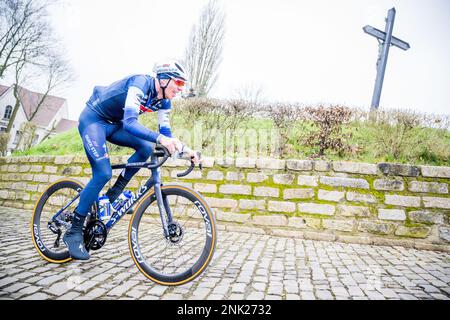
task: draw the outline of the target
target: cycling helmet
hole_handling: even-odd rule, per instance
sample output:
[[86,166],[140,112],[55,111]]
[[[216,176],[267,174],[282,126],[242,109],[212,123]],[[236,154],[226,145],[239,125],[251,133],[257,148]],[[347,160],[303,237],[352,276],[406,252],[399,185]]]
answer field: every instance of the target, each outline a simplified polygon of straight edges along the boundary
[[[184,67],[179,63],[175,61],[170,62],[162,63],[155,65],[153,70],[156,74],[156,79],[157,79],[162,90],[163,99],[166,99],[166,94],[165,90],[169,84],[170,80],[174,80],[175,83],[180,82],[182,87],[187,80],[187,76],[184,70]],[[161,82],[164,79],[170,79],[164,87]]]
[[178,80],[187,81],[187,75],[184,68],[180,63],[175,61],[171,61],[171,62],[162,63],[160,64],[156,64],[153,71],[155,72],[158,79],[173,79]]

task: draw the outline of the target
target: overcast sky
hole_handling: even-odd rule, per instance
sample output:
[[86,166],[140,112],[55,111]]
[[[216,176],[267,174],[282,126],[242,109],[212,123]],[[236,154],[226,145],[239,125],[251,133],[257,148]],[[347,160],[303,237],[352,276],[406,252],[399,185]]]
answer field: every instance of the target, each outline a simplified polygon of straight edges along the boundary
[[[382,108],[407,108],[429,113],[450,114],[450,1],[446,0],[275,0],[222,0],[221,5],[226,14],[226,35],[219,80],[210,95],[221,98],[234,97],[241,87],[261,88],[265,99],[276,101],[293,101],[308,104],[327,103],[369,108],[375,80],[378,45],[376,39],[364,33],[361,27],[368,25],[384,30],[387,11],[394,6],[397,11],[393,35],[409,43],[411,47],[407,52],[391,46],[380,104]],[[78,79],[65,93],[70,111],[69,117],[76,121],[95,85],[106,85],[132,73],[149,73],[155,61],[183,56],[192,25],[197,21],[201,8],[208,0],[63,0],[63,4],[52,10],[52,19],[55,28],[67,48],[67,53]]]

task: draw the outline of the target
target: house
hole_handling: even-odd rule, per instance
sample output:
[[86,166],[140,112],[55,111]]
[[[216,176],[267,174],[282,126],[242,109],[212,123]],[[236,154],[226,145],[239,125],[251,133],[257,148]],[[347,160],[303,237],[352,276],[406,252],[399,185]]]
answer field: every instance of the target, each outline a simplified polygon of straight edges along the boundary
[[[39,144],[52,130],[51,136],[55,134],[67,131],[77,126],[79,122],[67,119],[68,113],[67,101],[59,97],[48,95],[31,121],[36,125],[36,129],[32,144],[33,145]],[[39,102],[42,98],[43,94],[31,91],[19,86],[19,94],[20,106],[14,121],[10,134],[10,139],[8,143],[8,153],[16,148],[22,134],[21,129],[21,125],[25,122],[29,121]],[[11,118],[16,100],[13,93],[14,87],[0,85],[0,133],[5,131]]]

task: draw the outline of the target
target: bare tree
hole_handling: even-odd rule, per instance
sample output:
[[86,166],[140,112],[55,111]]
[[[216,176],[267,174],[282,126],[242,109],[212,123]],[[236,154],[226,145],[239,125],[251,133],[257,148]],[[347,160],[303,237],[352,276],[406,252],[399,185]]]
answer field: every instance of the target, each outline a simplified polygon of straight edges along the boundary
[[49,46],[49,38],[51,34],[51,28],[48,22],[48,18],[47,9],[51,1],[37,0],[0,0],[0,78],[4,78],[9,69],[20,63],[27,62],[33,63],[34,60],[46,52]]
[[[11,130],[18,111],[20,106],[20,91],[21,89],[19,85],[22,73],[24,68],[26,64],[26,58],[23,58],[18,60],[18,61],[14,66],[14,77],[13,94],[15,98],[15,103],[12,114],[9,120],[8,125],[5,132],[7,134],[9,134]],[[25,51],[21,53],[25,56],[26,56]]]
[[[42,92],[28,119],[28,123],[32,121],[40,109],[46,102],[47,98],[55,89],[59,89],[73,80],[73,73],[70,69],[68,61],[66,61],[61,53],[61,42],[52,36],[53,32],[48,17],[48,10],[50,5],[55,3],[55,0],[0,0],[0,29],[2,35],[0,39],[0,78],[7,76],[12,77],[13,85],[13,92],[16,102],[6,130],[7,135],[11,130],[20,106],[21,87],[26,83],[39,84],[39,88]],[[19,147],[26,134],[23,130],[17,145]],[[30,124],[25,124],[21,128],[34,128]],[[31,129],[29,135],[36,129]],[[28,145],[28,141],[23,144]]]
[[29,120],[32,121],[37,113],[40,107],[44,104],[46,99],[49,94],[57,89],[61,90],[65,86],[71,83],[74,79],[73,73],[69,66],[68,61],[64,59],[61,55],[54,52],[49,52],[43,57],[43,61],[39,64],[35,64],[40,79],[44,85],[42,88],[43,89],[43,93],[41,98],[38,102],[36,108],[32,113]]
[[217,79],[217,70],[222,58],[223,43],[225,32],[225,15],[218,5],[217,0],[210,0],[202,10],[198,23],[192,27],[188,45],[185,52],[185,56],[184,60],[190,80],[190,85],[199,97],[206,96],[214,85]]
[[234,95],[236,99],[246,101],[248,102],[256,105],[261,103],[265,99],[264,94],[264,90],[262,86],[256,83],[247,83],[242,85],[237,89],[235,90]]
[[[69,67],[68,62],[58,55],[53,53],[49,53],[40,64],[35,64],[36,73],[40,74],[40,79],[43,84],[43,93],[38,95],[38,99],[29,116],[27,123],[24,124],[22,133],[17,144],[17,148],[27,149],[27,148],[31,147],[36,129],[31,123],[41,107],[45,106],[48,101],[48,95],[56,89],[60,89],[71,82],[73,79],[73,74]],[[13,112],[20,107],[20,91],[22,88],[16,85],[13,90],[16,99],[16,103]],[[54,122],[51,128],[42,140],[44,140],[54,132],[57,124]],[[21,82],[18,78],[16,83]],[[9,126],[13,123],[11,120]],[[15,73],[19,76],[21,74]]]

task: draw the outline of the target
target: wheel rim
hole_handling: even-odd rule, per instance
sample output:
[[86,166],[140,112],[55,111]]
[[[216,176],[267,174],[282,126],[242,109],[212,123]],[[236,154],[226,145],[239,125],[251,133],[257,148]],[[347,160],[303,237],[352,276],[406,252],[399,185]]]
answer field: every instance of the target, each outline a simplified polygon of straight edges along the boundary
[[[152,280],[163,284],[176,285],[187,282],[199,274],[208,264],[215,246],[215,229],[210,229],[215,225],[209,221],[209,227],[204,219],[211,219],[212,215],[207,212],[200,212],[198,199],[192,194],[185,193],[176,188],[163,187],[163,192],[167,196],[174,220],[182,231],[181,239],[175,241],[165,240],[156,200],[149,196],[143,200],[142,207],[146,207],[143,212],[137,212],[133,218],[130,227],[130,248],[135,261],[141,271]],[[205,204],[199,204],[203,209]]]

